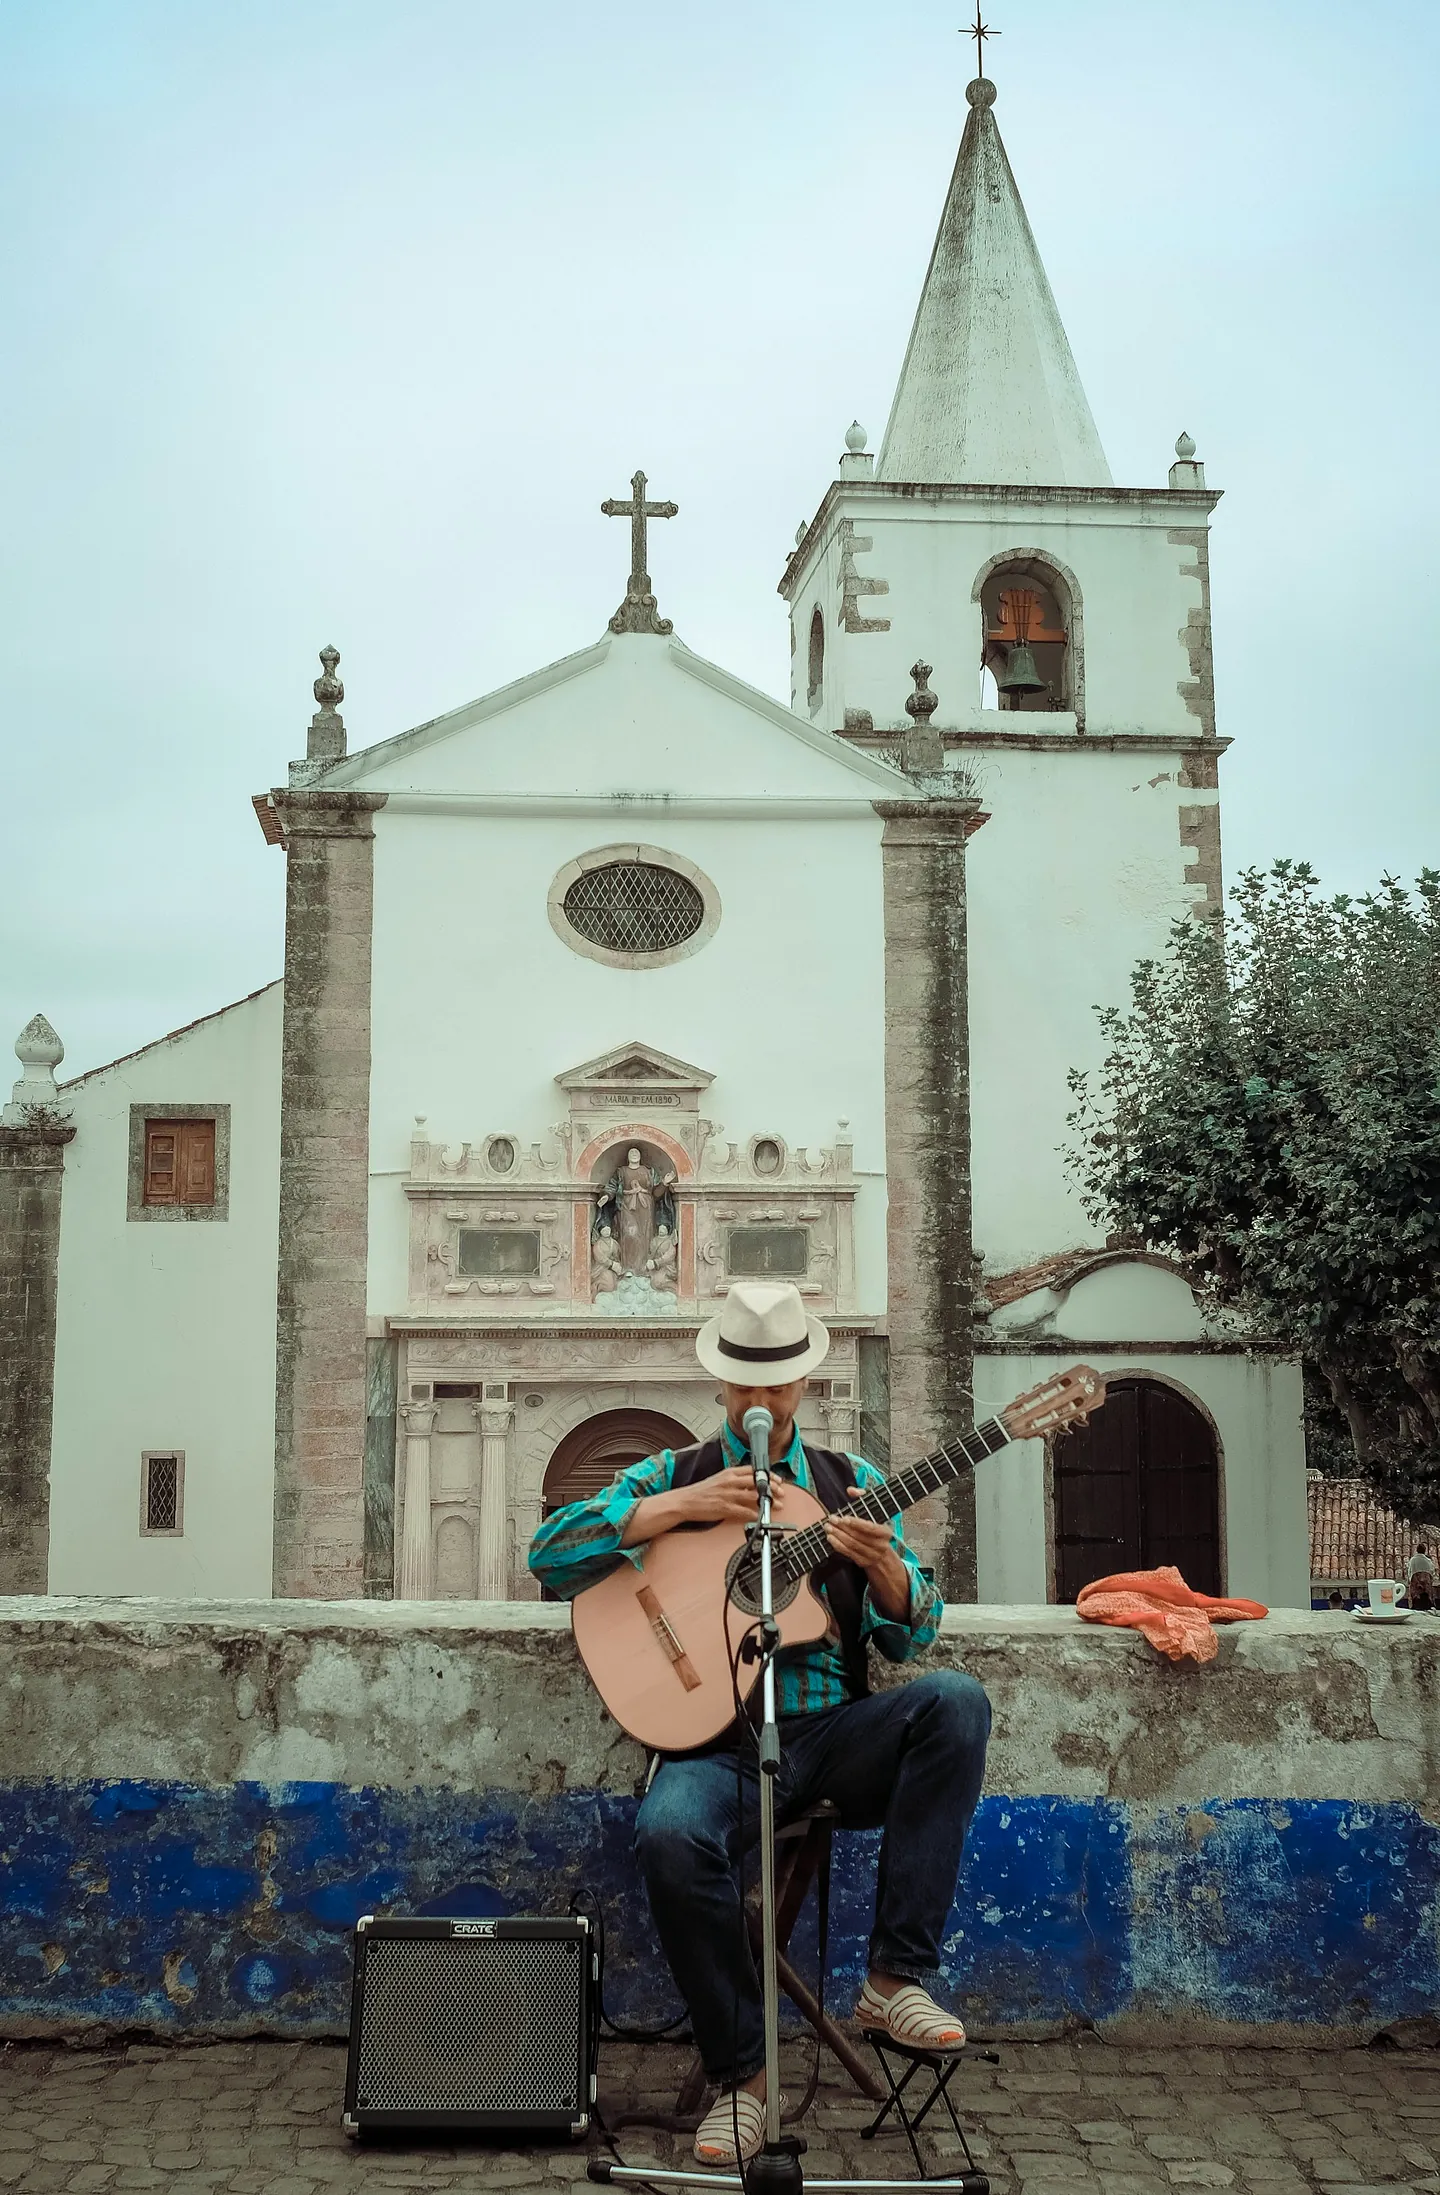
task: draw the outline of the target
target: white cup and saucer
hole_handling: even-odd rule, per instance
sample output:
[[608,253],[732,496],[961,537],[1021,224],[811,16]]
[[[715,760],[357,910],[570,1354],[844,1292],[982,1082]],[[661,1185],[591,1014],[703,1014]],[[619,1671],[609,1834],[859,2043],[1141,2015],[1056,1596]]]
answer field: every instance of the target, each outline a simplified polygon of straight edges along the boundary
[[1353,1612],[1358,1620],[1375,1623],[1393,1623],[1407,1621],[1412,1611],[1397,1605],[1398,1596],[1404,1589],[1403,1582],[1389,1579],[1369,1579],[1367,1583],[1368,1606],[1357,1608]]

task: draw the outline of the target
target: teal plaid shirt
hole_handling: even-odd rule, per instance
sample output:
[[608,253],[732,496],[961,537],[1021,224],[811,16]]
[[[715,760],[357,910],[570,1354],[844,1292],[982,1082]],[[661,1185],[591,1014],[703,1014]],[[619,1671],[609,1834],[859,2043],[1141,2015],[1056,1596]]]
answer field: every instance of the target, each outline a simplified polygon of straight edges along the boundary
[[[567,1601],[610,1572],[620,1558],[640,1564],[644,1547],[622,1548],[620,1538],[638,1501],[671,1490],[675,1458],[668,1448],[621,1471],[607,1487],[554,1513],[540,1527],[529,1550],[529,1567],[542,1586]],[[862,1636],[892,1663],[906,1662],[925,1650],[937,1637],[944,1604],[938,1590],[906,1542],[898,1515],[892,1521],[891,1545],[911,1577],[909,1623],[892,1621],[876,1609],[867,1586],[863,1601]],[[836,1637],[781,1651],[776,1660],[778,1707],[782,1715],[812,1712],[840,1704],[849,1697],[844,1660]],[[798,1429],[775,1468],[804,1491],[816,1492]],[[749,1451],[726,1421],[721,1435],[726,1467],[749,1466]],[[884,1474],[863,1459],[850,1455],[857,1487],[865,1491],[885,1485]]]

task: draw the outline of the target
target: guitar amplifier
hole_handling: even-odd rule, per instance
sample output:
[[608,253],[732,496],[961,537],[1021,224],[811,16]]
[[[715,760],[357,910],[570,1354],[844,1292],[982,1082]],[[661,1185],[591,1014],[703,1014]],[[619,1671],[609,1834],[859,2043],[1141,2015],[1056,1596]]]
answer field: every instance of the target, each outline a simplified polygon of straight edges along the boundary
[[443,2130],[569,2138],[587,2133],[594,2102],[594,2052],[598,2015],[598,1964],[592,1930],[587,1918],[365,1918],[356,1926],[353,1993],[343,2124],[352,2136],[389,2130]]

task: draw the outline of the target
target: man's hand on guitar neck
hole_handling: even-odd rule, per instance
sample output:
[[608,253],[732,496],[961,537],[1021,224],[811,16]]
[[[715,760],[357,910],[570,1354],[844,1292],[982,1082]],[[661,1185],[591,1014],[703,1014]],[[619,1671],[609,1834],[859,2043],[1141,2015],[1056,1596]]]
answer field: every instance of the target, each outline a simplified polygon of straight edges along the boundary
[[[641,1499],[632,1510],[621,1537],[621,1546],[643,1545],[680,1525],[753,1520],[758,1514],[758,1502],[753,1477],[738,1468],[722,1471],[685,1487]],[[777,1518],[783,1518],[786,1488],[779,1477],[772,1479],[772,1506]]]

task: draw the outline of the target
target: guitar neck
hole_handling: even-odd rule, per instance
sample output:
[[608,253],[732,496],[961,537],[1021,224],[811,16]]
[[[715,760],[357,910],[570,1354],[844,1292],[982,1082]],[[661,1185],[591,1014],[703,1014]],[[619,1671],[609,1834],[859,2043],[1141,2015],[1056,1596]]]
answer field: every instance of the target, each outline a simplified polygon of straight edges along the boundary
[[[1012,1438],[1002,1418],[997,1416],[982,1423],[974,1432],[940,1448],[886,1483],[847,1503],[846,1514],[855,1514],[876,1522],[888,1522],[895,1514],[911,1507],[1009,1443]],[[821,1566],[834,1557],[824,1526],[814,1525],[780,1541],[775,1559],[788,1575],[797,1576]]]

